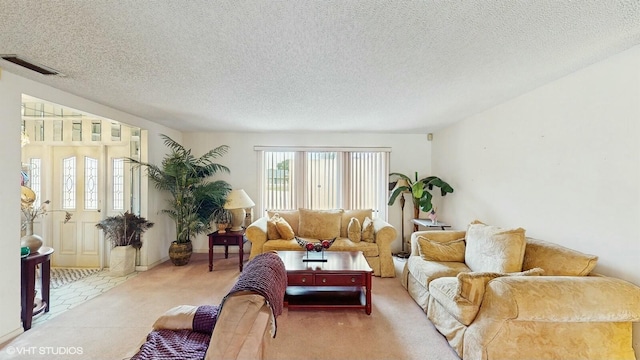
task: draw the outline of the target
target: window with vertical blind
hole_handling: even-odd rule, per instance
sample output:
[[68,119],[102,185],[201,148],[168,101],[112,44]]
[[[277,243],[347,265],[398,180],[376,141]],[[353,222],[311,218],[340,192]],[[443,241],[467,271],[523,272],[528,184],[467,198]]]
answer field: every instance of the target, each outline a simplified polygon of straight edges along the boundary
[[317,209],[372,209],[375,216],[386,219],[386,206],[388,187],[388,168],[390,148],[302,148],[296,147],[288,148],[254,147],[259,155],[261,200],[257,209],[261,215],[265,210],[291,210],[300,208]]

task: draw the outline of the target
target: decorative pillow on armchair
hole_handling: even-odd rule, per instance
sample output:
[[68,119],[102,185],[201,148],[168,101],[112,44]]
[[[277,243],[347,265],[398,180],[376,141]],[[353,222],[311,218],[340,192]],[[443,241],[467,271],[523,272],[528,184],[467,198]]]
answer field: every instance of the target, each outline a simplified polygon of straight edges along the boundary
[[445,242],[435,241],[423,236],[418,236],[419,254],[424,260],[429,261],[458,262],[464,262],[465,258],[465,243],[464,238]]
[[495,226],[490,226],[476,221],[469,225],[465,238],[466,242],[465,257],[465,262],[472,271],[479,272],[494,272],[503,273],[518,272],[522,270],[523,259],[526,245],[525,234],[525,230],[521,228],[511,229],[506,229]]
[[504,276],[539,276],[543,274],[544,270],[540,268],[534,268],[529,270],[520,272],[508,273],[478,272],[472,272],[460,273],[456,276],[459,282],[458,295],[474,304],[479,305],[482,299],[486,285],[490,280]]
[[300,237],[316,239],[331,239],[340,236],[341,219],[343,210],[319,210],[299,209],[299,233]]

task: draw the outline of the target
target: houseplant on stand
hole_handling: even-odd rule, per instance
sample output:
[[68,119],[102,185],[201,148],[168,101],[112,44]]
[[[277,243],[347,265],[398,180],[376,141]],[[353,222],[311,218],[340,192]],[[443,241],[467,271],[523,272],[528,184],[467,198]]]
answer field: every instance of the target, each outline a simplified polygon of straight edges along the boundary
[[145,218],[128,212],[114,216],[108,217],[99,222],[96,227],[103,230],[105,238],[111,243],[112,247],[110,255],[110,273],[115,276],[125,276],[135,271],[135,266],[136,250],[140,249],[142,245],[141,235],[155,224],[149,221]]
[[209,181],[208,178],[220,172],[230,173],[226,166],[213,162],[217,158],[223,156],[228,150],[228,146],[222,145],[207,152],[200,157],[196,157],[187,149],[166,135],[161,135],[165,144],[170,150],[159,166],[129,158],[128,160],[136,165],[145,167],[149,177],[157,189],[168,192],[171,197],[168,201],[169,207],[161,211],[167,215],[175,222],[176,234],[176,240],[171,243],[169,250],[169,257],[174,265],[185,265],[189,262],[192,252],[191,237],[211,229],[212,216],[223,207],[231,187],[227,182],[221,180]]
[[432,211],[433,207],[432,200],[432,195],[429,191],[436,187],[440,188],[441,196],[446,196],[447,193],[452,193],[454,190],[449,184],[440,178],[435,176],[431,176],[418,180],[418,175],[416,173],[414,182],[406,175],[399,173],[391,173],[390,176],[396,176],[406,181],[406,185],[396,186],[389,198],[388,205],[393,205],[400,194],[404,192],[410,192],[414,208],[414,218],[419,218],[420,209],[421,210],[428,213]]
[[436,187],[440,188],[441,196],[446,196],[447,193],[452,193],[454,190],[448,183],[436,176],[431,176],[418,180],[418,176],[416,171],[414,182],[405,174],[397,173],[390,173],[391,177],[398,177],[400,181],[396,181],[389,199],[388,205],[392,206],[400,195],[401,208],[403,212],[402,223],[402,251],[396,255],[403,258],[409,257],[409,253],[404,251],[404,246],[405,242],[404,235],[404,197],[403,193],[410,193],[414,210],[414,219],[419,218],[420,210],[428,213],[435,218],[436,214],[435,209],[432,203],[432,195],[429,191]]

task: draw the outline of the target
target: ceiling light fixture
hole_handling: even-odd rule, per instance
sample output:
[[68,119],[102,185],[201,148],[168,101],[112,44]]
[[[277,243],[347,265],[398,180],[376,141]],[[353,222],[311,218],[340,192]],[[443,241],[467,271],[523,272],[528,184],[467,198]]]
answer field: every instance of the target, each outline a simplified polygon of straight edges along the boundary
[[59,75],[64,76],[60,72],[49,67],[42,65],[37,64],[17,55],[13,54],[4,54],[0,56],[1,58],[7,61],[23,67],[39,73],[45,75]]

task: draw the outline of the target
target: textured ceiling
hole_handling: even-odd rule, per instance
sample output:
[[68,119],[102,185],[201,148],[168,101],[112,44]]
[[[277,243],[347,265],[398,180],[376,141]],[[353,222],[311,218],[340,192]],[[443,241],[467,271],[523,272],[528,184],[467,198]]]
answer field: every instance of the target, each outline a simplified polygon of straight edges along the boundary
[[350,1],[176,0],[0,0],[0,54],[16,54],[59,71],[67,77],[39,75],[0,60],[0,66],[14,73],[183,131],[254,131],[429,132],[500,103],[640,43],[640,0],[539,0],[527,1],[497,0]]

